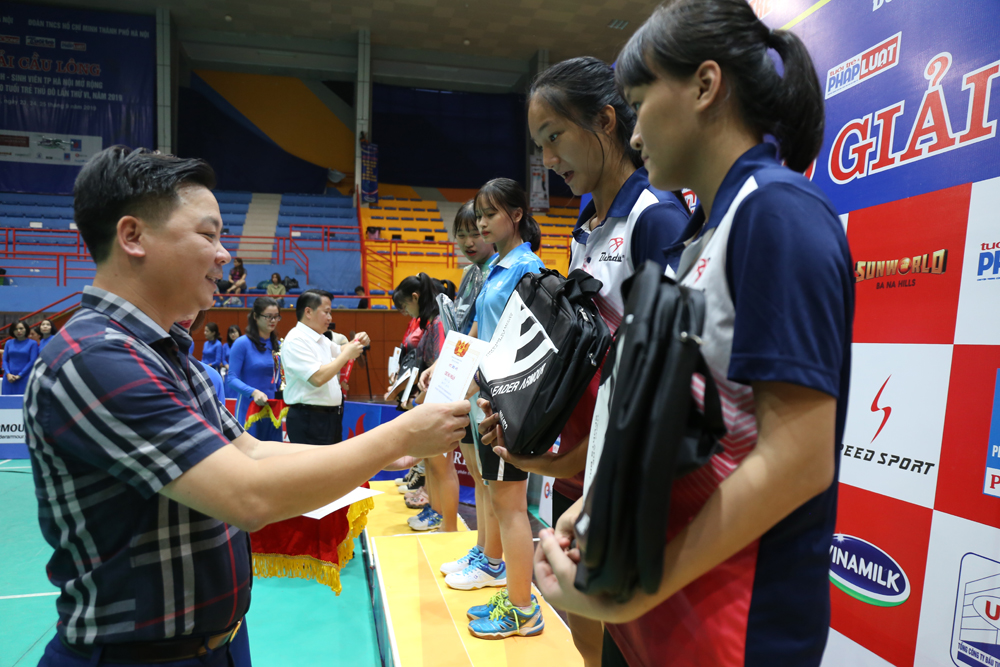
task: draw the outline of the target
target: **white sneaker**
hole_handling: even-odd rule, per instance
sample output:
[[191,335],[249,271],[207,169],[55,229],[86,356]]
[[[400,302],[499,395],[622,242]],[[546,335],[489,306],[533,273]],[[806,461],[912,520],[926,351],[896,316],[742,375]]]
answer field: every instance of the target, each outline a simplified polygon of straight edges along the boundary
[[468,565],[481,556],[482,552],[477,545],[466,554],[457,560],[445,563],[441,565],[440,570],[443,574],[447,575],[460,572],[465,569]]
[[461,571],[445,576],[445,582],[449,587],[459,590],[473,590],[488,587],[506,586],[506,570],[505,565],[502,561],[498,569],[493,569],[485,556],[480,556]]

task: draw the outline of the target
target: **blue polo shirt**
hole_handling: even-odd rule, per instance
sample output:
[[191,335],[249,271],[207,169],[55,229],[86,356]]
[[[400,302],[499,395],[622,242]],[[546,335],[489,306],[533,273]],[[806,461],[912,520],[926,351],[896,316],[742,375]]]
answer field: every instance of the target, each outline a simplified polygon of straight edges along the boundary
[[525,242],[511,250],[502,260],[495,258],[490,263],[486,280],[475,302],[476,313],[474,321],[478,323],[478,339],[490,341],[508,300],[522,276],[528,273],[536,273],[545,268],[541,259],[530,250],[530,243]]

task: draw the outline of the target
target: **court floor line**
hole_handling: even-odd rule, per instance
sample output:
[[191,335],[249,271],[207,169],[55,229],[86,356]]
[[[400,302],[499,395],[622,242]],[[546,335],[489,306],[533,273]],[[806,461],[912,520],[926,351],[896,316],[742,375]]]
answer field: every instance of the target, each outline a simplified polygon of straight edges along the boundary
[[4,596],[0,596],[0,600],[14,599],[31,598],[37,597],[56,596],[60,594],[59,590],[54,592],[49,592],[28,594],[24,594]]

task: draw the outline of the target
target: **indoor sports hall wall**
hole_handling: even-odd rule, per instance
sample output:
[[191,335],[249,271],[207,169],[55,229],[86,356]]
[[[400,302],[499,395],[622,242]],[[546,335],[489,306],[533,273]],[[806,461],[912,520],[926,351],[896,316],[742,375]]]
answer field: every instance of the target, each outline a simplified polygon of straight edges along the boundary
[[1000,203],[1000,140],[997,136],[1000,96],[992,93],[1000,73],[1000,2],[979,0],[957,3],[923,0],[753,0],[759,14],[771,28],[790,26],[809,45],[827,102],[826,138],[810,178],[824,189],[842,214],[855,263],[857,300],[849,413],[841,457],[839,513],[831,560],[832,631],[825,664],[831,666],[1000,666]]
[[346,126],[300,79],[292,77],[205,70],[198,70],[194,73],[265,135],[290,154],[319,166],[336,169],[345,173],[353,172],[355,159],[354,130]]

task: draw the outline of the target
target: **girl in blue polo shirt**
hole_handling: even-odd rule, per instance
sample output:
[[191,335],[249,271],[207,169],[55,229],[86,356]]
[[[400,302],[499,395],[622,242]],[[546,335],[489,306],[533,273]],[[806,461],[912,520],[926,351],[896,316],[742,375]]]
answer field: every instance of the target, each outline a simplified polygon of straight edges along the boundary
[[[738,666],[819,666],[829,629],[829,552],[835,520],[837,453],[846,413],[854,298],[850,256],[843,228],[826,195],[801,174],[817,155],[823,139],[823,97],[809,53],[794,33],[766,28],[745,0],[677,0],[662,7],[632,36],[619,58],[615,76],[638,115],[632,145],[642,153],[653,186],[666,189],[690,187],[701,201],[690,222],[676,273],[681,283],[706,294],[706,315],[702,351],[720,393],[727,430],[721,449],[706,466],[674,482],[670,498],[662,583],[654,594],[640,593],[624,604],[585,595],[573,588],[577,556],[569,548],[580,503],[568,509],[554,531],[542,531],[536,559],[537,585],[554,605],[607,623],[602,665]],[[705,382],[697,374],[692,381],[692,397],[702,406]],[[777,146],[763,141],[766,134],[776,138]]]
[[[487,531],[483,556],[473,559],[464,570],[446,575],[445,581],[451,587],[466,590],[507,584],[504,589],[492,597],[487,604],[474,606],[468,611],[470,632],[477,637],[497,639],[513,636],[536,636],[542,632],[544,625],[540,605],[531,593],[533,540],[527,509],[527,473],[505,462],[487,445],[479,445],[476,449],[479,469],[487,490],[487,522],[478,529]],[[491,339],[508,300],[523,275],[544,270],[544,264],[535,253],[541,242],[540,227],[530,214],[527,195],[521,186],[511,179],[499,178],[488,182],[479,190],[474,201],[478,227],[485,242],[494,244],[498,254],[488,266],[486,279],[475,303],[476,314],[470,335],[483,340]],[[481,422],[483,415],[480,410],[476,419]]]

